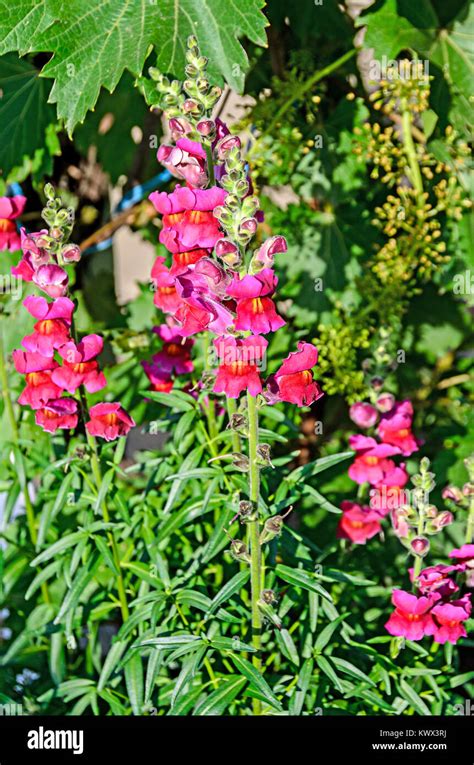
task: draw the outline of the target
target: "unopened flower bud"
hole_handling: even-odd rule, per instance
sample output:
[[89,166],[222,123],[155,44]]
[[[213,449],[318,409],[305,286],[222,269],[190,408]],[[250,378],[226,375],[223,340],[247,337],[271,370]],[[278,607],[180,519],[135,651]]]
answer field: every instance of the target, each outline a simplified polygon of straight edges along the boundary
[[373,387],[375,391],[378,391],[383,387],[384,381],[380,376],[375,376],[371,379],[370,383],[372,387]]
[[432,519],[436,517],[438,513],[438,510],[436,506],[432,505],[428,505],[426,508],[425,513],[427,517]]
[[198,111],[199,111],[199,106],[195,100],[191,99],[186,99],[183,104],[183,110],[187,113],[194,113]]
[[430,548],[430,544],[429,540],[425,537],[418,536],[413,539],[410,544],[412,551],[419,557],[424,557],[428,552]]
[[450,500],[457,504],[461,502],[463,498],[463,493],[458,487],[454,486],[447,486],[442,491],[442,498],[445,500]]
[[470,483],[465,483],[462,490],[463,495],[468,497],[473,495],[474,493],[474,484]]
[[61,251],[61,255],[63,259],[66,263],[74,262],[78,262],[81,257],[81,251],[78,245],[72,244],[67,244]]
[[393,394],[385,392],[386,393],[381,393],[378,397],[376,401],[376,406],[379,411],[384,413],[388,412],[392,410],[395,403],[395,398]]
[[349,415],[352,421],[360,428],[370,428],[377,422],[378,416],[377,410],[371,405],[365,402],[357,402],[351,406],[349,411]]
[[196,127],[197,130],[202,136],[211,138],[215,136],[216,128],[214,121],[210,120],[201,120]]
[[258,225],[258,221],[254,218],[247,218],[240,222],[239,231],[240,233],[244,233],[252,235],[256,232]]
[[241,142],[238,136],[229,134],[223,137],[218,143],[216,147],[217,156],[221,160],[225,160],[232,148],[241,149]]
[[274,591],[270,589],[266,589],[261,591],[261,599],[266,603],[271,605],[272,604],[276,602],[277,602],[277,597]]
[[225,264],[232,268],[237,267],[241,264],[241,257],[239,249],[237,245],[229,239],[223,238],[216,241],[215,250],[216,256],[220,258]]
[[431,523],[432,526],[435,531],[439,531],[443,528],[449,525],[453,522],[454,518],[453,514],[448,511],[443,511],[434,518]]

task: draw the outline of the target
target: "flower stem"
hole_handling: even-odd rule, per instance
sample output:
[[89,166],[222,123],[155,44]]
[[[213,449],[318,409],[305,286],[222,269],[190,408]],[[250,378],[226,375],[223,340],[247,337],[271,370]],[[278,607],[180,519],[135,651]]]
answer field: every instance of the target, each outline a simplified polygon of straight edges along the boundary
[[466,543],[469,544],[473,543],[474,537],[474,496],[471,494],[469,504],[469,511],[466,532]]
[[[36,547],[37,541],[37,534],[35,522],[35,517],[33,505],[30,497],[24,459],[20,449],[19,442],[20,442],[19,431],[10,395],[7,370],[6,365],[6,358],[2,326],[0,329],[0,381],[5,409],[7,413],[12,433],[12,439],[16,447],[15,458],[19,464],[17,470],[19,475],[23,477],[22,486],[21,486],[24,498],[26,514],[27,524],[31,541],[34,547]],[[48,588],[46,583],[42,583],[41,588],[44,602],[49,604],[50,600]]]
[[[422,566],[423,557],[415,554],[414,566],[413,571],[413,587],[416,592],[417,586],[417,580],[420,574]],[[423,536],[424,532],[424,513],[425,509],[424,506],[419,506],[418,509],[419,514],[417,532],[417,536]]]
[[209,182],[209,186],[213,186],[215,183],[215,178],[213,158],[212,151],[212,147],[206,143],[205,146],[207,160],[208,172]]
[[422,178],[412,134],[412,118],[406,99],[402,104],[402,120],[403,142],[406,155],[409,163],[410,171],[410,179],[416,192],[419,195],[423,194],[423,185]]
[[[256,461],[258,441],[258,415],[255,397],[247,393],[249,432],[249,453],[250,499],[255,505],[256,513],[255,520],[249,522],[249,528],[251,563],[251,599],[252,645],[256,650],[251,659],[256,670],[261,671],[261,660],[260,656],[262,620],[258,604],[260,598],[262,583],[262,561],[258,512],[259,494],[260,489],[259,468]],[[261,711],[261,704],[259,699],[253,699],[253,710],[255,715],[259,715]]]
[[[114,535],[112,531],[108,531],[107,534],[115,565],[118,572],[117,579],[117,586],[121,608],[122,617],[124,622],[129,618],[129,612],[126,594],[121,568],[119,551]],[[102,484],[102,474],[98,455],[97,444],[94,437],[87,433],[87,439],[91,452],[91,466],[98,493]],[[110,523],[110,516],[105,498],[101,502],[102,515],[105,523]]]

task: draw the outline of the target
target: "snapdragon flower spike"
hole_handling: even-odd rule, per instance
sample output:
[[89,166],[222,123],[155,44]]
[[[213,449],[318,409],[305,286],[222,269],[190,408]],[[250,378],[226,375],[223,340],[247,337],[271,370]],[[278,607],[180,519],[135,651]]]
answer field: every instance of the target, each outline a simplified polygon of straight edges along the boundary
[[392,602],[395,607],[395,611],[391,615],[385,627],[390,634],[394,636],[403,637],[415,641],[422,639],[426,635],[431,635],[435,632],[436,626],[432,617],[431,610],[436,601],[441,596],[438,594],[432,594],[420,597],[402,590],[394,590],[392,597]]
[[341,508],[343,512],[339,522],[336,534],[337,538],[349,539],[352,543],[363,544],[381,531],[380,515],[369,507],[361,506],[356,503],[344,500],[341,504]]
[[388,412],[382,415],[378,428],[378,434],[383,442],[397,446],[403,455],[408,456],[418,450],[418,443],[411,430],[413,415],[413,408],[409,399],[395,404]]
[[316,365],[318,358],[318,350],[311,344],[300,340],[297,345],[298,351],[289,354],[277,372],[268,378],[267,382],[268,394],[267,399],[272,403],[283,401],[301,406],[308,406],[324,395],[319,385],[313,378],[312,368]]
[[119,403],[113,402],[111,403],[100,403],[90,408],[89,413],[90,419],[86,424],[86,428],[90,435],[99,437],[109,441],[115,440],[118,436],[125,436],[135,426],[135,422],[122,407]]
[[77,412],[78,408],[77,402],[74,399],[63,397],[60,398],[48,400],[46,404],[35,412],[35,418],[36,424],[40,425],[46,432],[53,433],[60,429],[73,429],[77,428],[78,418]]
[[270,297],[275,291],[278,280],[272,269],[264,269],[256,275],[249,274],[242,277],[235,273],[233,279],[227,289],[227,295],[237,299],[235,330],[250,331],[256,334],[265,334],[276,331],[287,323],[276,313],[274,302]]
[[262,392],[262,383],[260,378],[259,369],[263,361],[268,342],[261,336],[251,336],[241,339],[229,335],[218,337],[213,341],[220,361],[213,390],[217,393],[224,393],[231,398],[238,398],[240,394],[247,389],[253,397]]
[[103,339],[98,335],[92,334],[84,337],[77,345],[71,340],[60,347],[58,353],[64,361],[62,365],[53,371],[52,380],[72,395],[82,384],[89,393],[94,393],[104,388],[107,383],[106,378],[99,368],[96,358],[103,350]]
[[74,308],[74,304],[69,298],[61,297],[50,303],[42,296],[28,296],[22,303],[32,316],[39,320],[35,323],[33,333],[24,337],[22,341],[23,346],[30,352],[36,352],[48,357],[52,357],[55,351],[70,340],[69,332]]
[[20,249],[20,238],[15,221],[23,212],[27,199],[21,195],[16,195],[11,197],[0,197],[0,251],[6,250],[12,252]]

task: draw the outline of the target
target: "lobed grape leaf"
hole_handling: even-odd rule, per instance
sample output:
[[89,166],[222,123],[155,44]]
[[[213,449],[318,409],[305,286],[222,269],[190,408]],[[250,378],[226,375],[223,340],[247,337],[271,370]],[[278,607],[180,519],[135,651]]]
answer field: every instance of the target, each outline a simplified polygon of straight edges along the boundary
[[21,0],[14,7],[0,0],[0,54],[15,50],[21,54],[42,52],[53,54],[40,73],[55,80],[48,101],[56,103],[58,117],[64,119],[69,133],[96,104],[102,86],[112,93],[126,69],[138,78],[151,51],[156,48],[158,68],[175,76],[182,76],[184,71],[186,38],[191,34],[196,34],[203,54],[213,59],[216,69],[209,70],[238,90],[242,90],[248,59],[238,39],[243,34],[258,45],[266,45],[265,27],[268,23],[261,10],[265,0],[90,0],[86,6],[82,0],[68,0],[67,5],[61,0]]

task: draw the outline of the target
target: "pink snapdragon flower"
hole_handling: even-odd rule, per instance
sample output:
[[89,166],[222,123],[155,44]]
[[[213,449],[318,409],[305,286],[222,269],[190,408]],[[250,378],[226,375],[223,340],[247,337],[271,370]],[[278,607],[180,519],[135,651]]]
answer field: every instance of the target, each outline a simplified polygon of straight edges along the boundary
[[231,336],[222,336],[215,339],[214,344],[220,362],[213,391],[217,393],[221,392],[232,398],[236,398],[247,389],[254,397],[263,390],[259,372],[259,368],[262,364],[268,343],[265,339],[258,335],[246,337],[242,339]]
[[400,453],[400,448],[386,444],[381,444],[371,437],[356,434],[349,437],[349,444],[356,452],[356,457],[348,472],[351,479],[360,484],[368,482],[373,485],[393,485],[404,486],[405,474],[402,468],[397,467],[393,461],[386,458]]
[[268,378],[267,382],[270,404],[279,401],[284,401],[302,406],[308,406],[324,395],[319,385],[313,378],[312,368],[317,364],[318,356],[318,350],[311,344],[300,340],[297,345],[298,350],[289,354],[275,374]]
[[[416,581],[420,592],[425,595],[428,595],[435,592],[439,594],[442,598],[447,598],[460,589],[449,575],[454,573],[458,570],[457,566],[438,564],[426,568],[421,571]],[[411,581],[414,581],[414,569],[410,567],[409,572]]]
[[125,436],[135,424],[134,421],[122,407],[120,403],[115,402],[111,403],[98,403],[89,410],[90,419],[86,424],[86,428],[90,435],[99,437],[109,441],[115,440],[118,436]]
[[470,595],[466,595],[458,600],[447,603],[436,604],[432,610],[432,615],[434,619],[435,628],[433,633],[435,642],[442,644],[448,642],[455,644],[462,637],[466,637],[467,635],[464,623],[470,617],[471,611],[471,606]]
[[274,255],[279,254],[286,253],[288,248],[286,240],[283,236],[277,235],[266,240],[258,249],[254,254],[251,262],[251,266],[254,271],[264,268],[270,268],[274,262]]
[[409,399],[395,404],[387,413],[382,415],[378,428],[378,434],[383,442],[397,446],[403,455],[408,456],[418,450],[418,443],[411,430],[413,415],[413,408]]
[[395,611],[391,615],[385,627],[390,634],[394,636],[404,637],[410,640],[416,641],[422,638],[426,635],[432,635],[435,631],[436,627],[431,614],[431,609],[439,595],[422,596],[420,597],[401,590],[394,590],[392,597],[392,602],[395,607]]
[[337,538],[346,538],[357,544],[363,544],[381,531],[380,515],[369,507],[359,505],[353,502],[347,501],[342,501],[341,506],[343,513],[339,521],[336,534]]
[[378,412],[373,406],[368,403],[359,401],[350,406],[349,415],[352,421],[360,428],[370,428],[378,421]]
[[69,281],[67,273],[63,268],[55,264],[48,264],[44,265],[40,265],[33,275],[32,280],[38,287],[52,298],[58,298],[66,295]]
[[223,204],[227,195],[226,191],[218,186],[214,186],[205,190],[177,185],[172,193],[160,192],[154,192],[148,197],[157,211],[164,216],[171,215],[188,211],[198,211],[205,212],[212,211],[217,206]]
[[205,187],[208,181],[208,177],[206,167],[206,153],[200,143],[191,140],[185,137],[177,139],[176,146],[162,145],[158,149],[157,157],[158,161],[166,167],[172,175],[184,180],[191,185],[200,188]]
[[37,352],[45,356],[52,357],[55,351],[70,340],[69,331],[71,324],[74,304],[69,298],[61,297],[50,303],[42,296],[28,296],[22,303],[32,316],[39,320],[35,323],[33,333],[24,337],[22,341],[23,346],[30,352]]
[[474,544],[464,544],[461,548],[457,548],[452,550],[449,554],[449,558],[455,559],[459,564],[474,568]]
[[84,337],[77,345],[72,341],[67,342],[59,348],[59,354],[64,361],[62,365],[53,371],[52,380],[72,395],[82,384],[89,393],[97,392],[106,386],[107,382],[104,375],[100,370],[96,358],[103,350],[103,339],[98,335],[92,334]]
[[275,291],[278,280],[272,269],[262,269],[257,275],[246,275],[240,278],[236,273],[227,289],[227,295],[237,299],[235,330],[250,331],[256,334],[265,334],[276,331],[287,323],[276,313],[275,305],[271,297]]
[[36,424],[40,425],[46,432],[53,433],[60,429],[75,429],[78,421],[77,409],[78,409],[77,403],[74,399],[68,398],[49,399],[46,404],[35,412],[35,418]]
[[7,250],[12,252],[20,249],[20,239],[15,222],[14,222],[22,213],[26,204],[27,198],[21,195],[17,195],[10,197],[0,197],[0,251]]

